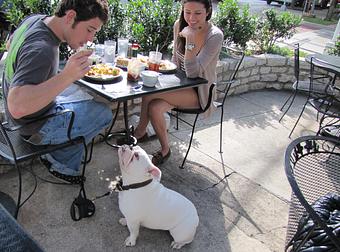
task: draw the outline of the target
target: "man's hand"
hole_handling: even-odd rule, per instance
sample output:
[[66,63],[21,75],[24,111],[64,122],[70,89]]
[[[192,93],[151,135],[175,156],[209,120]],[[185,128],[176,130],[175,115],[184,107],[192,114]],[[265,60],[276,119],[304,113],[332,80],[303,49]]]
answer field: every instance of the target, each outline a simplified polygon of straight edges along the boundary
[[62,72],[62,74],[66,76],[72,80],[71,82],[75,81],[83,77],[90,69],[91,62],[88,59],[91,54],[92,54],[92,50],[82,50],[70,56]]

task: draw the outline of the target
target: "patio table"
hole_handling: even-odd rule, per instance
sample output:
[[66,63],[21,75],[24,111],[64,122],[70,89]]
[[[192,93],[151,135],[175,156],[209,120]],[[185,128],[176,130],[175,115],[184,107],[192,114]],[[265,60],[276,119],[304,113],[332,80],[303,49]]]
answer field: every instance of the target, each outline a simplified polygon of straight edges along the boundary
[[124,133],[127,144],[136,144],[137,142],[135,138],[131,134],[128,123],[128,101],[137,98],[152,94],[165,92],[203,85],[208,83],[208,81],[202,78],[187,78],[184,71],[177,70],[177,72],[172,74],[160,74],[158,81],[154,87],[144,87],[142,80],[135,82],[127,80],[127,72],[123,71],[121,77],[115,79],[111,82],[96,81],[96,83],[85,79],[81,79],[75,82],[75,83],[92,91],[111,102],[118,102],[115,116],[108,132],[105,137],[105,142],[114,147],[118,145],[108,143],[109,133],[111,137],[111,131],[116,121],[120,106],[120,103],[123,103],[123,111],[125,127]]
[[313,64],[318,67],[335,74],[337,76],[339,76],[340,74],[340,57],[332,55],[322,54],[310,54],[305,57],[306,62],[311,63],[313,57]]

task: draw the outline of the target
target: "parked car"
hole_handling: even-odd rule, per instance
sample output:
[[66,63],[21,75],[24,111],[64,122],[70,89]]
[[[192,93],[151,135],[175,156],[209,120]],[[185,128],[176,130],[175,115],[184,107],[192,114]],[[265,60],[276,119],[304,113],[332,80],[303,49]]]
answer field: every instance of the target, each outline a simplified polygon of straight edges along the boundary
[[[321,7],[322,8],[326,8],[327,6],[330,1],[331,0],[316,0],[316,5]],[[271,4],[271,2],[277,2],[283,4],[284,2],[284,0],[266,0],[267,4]],[[296,6],[302,6],[305,0],[299,0],[297,1],[296,2]],[[291,0],[286,0],[286,3],[289,4],[293,1]]]

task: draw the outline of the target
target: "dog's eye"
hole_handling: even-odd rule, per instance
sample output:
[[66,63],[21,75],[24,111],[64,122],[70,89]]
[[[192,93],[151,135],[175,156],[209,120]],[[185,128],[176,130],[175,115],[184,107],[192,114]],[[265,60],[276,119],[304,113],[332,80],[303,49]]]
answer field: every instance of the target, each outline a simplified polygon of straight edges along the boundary
[[135,158],[138,160],[139,160],[139,154],[138,153],[134,153]]
[[131,145],[129,146],[130,150],[133,150],[133,146]]

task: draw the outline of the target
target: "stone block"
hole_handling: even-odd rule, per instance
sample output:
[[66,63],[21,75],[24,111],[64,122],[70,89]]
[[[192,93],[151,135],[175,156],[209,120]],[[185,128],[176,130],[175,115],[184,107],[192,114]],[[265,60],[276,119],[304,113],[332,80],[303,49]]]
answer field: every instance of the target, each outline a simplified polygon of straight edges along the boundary
[[257,67],[253,67],[255,68],[252,68],[251,73],[251,75],[255,75],[259,74],[259,69],[261,68]]
[[286,66],[282,66],[278,67],[272,67],[272,73],[284,73],[288,71]]
[[242,65],[244,68],[248,68],[253,67],[257,65],[257,59],[253,57],[245,57],[242,63]]
[[294,78],[293,76],[285,74],[280,74],[278,77],[278,81],[281,82],[285,83],[288,82],[292,82]]
[[276,74],[267,74],[265,75],[261,75],[261,81],[270,82],[277,81],[278,77]]
[[267,66],[281,66],[286,65],[287,61],[287,58],[283,56],[278,55],[268,54],[267,57]]
[[256,65],[259,66],[266,65],[267,63],[267,58],[265,54],[260,54],[262,55],[255,55],[252,57],[256,58]]
[[251,72],[251,70],[249,69],[244,69],[246,70],[238,71],[237,76],[237,78],[242,78],[250,76]]
[[272,68],[267,66],[264,66],[260,67],[260,68],[259,72],[260,70],[260,74],[266,74],[270,73],[271,69]]

